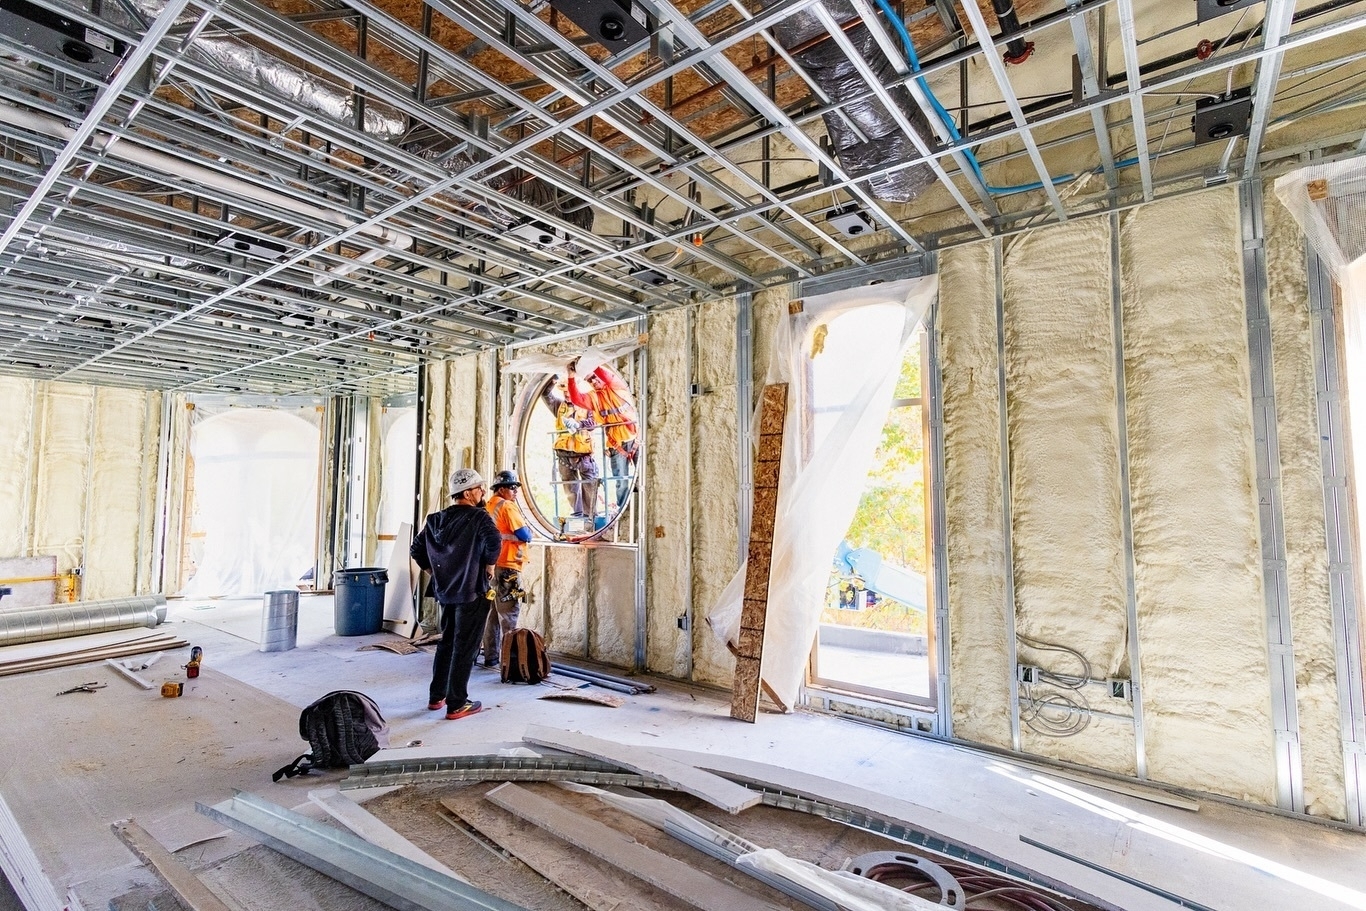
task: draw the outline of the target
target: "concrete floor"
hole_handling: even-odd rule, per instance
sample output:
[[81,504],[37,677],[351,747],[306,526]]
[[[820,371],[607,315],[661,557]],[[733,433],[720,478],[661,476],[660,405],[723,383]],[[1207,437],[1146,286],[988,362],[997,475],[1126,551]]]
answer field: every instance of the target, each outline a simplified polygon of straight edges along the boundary
[[[764,715],[753,726],[729,720],[726,695],[663,683],[655,694],[632,697],[619,709],[537,699],[540,688],[500,685],[495,672],[476,669],[471,692],[487,706],[482,714],[451,723],[424,708],[431,656],[355,650],[381,637],[334,637],[330,598],[302,598],[298,649],[287,652],[258,652],[260,602],[172,603],[168,622],[181,636],[205,649],[205,671],[177,701],[139,690],[99,664],[0,678],[0,704],[10,707],[0,720],[6,750],[0,752],[0,789],[60,896],[74,897],[82,908],[95,909],[152,878],[111,834],[109,823],[132,815],[163,842],[194,866],[241,852],[252,844],[241,837],[214,838],[223,830],[194,812],[194,802],[217,803],[239,787],[289,807],[306,802],[307,791],[339,780],[341,773],[271,783],[269,773],[307,749],[297,735],[297,710],[333,688],[359,689],[377,699],[391,727],[391,756],[444,755],[484,743],[518,740],[527,723],[555,725],[642,746],[672,747],[736,756],[817,774],[947,812],[1013,837],[1023,834],[1219,910],[1366,908],[1366,835],[1207,800],[1194,813],[1069,782],[973,750],[816,714]],[[186,648],[143,673],[182,679]],[[108,680],[108,689],[56,697],[56,691],[91,679]]]

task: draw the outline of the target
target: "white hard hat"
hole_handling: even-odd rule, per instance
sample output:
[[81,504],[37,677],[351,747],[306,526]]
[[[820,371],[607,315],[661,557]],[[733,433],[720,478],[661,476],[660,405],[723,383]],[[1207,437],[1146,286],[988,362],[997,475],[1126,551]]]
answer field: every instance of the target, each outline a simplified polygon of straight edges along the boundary
[[450,497],[456,497],[467,490],[484,485],[484,481],[478,472],[470,468],[463,468],[458,470],[451,476],[449,488]]

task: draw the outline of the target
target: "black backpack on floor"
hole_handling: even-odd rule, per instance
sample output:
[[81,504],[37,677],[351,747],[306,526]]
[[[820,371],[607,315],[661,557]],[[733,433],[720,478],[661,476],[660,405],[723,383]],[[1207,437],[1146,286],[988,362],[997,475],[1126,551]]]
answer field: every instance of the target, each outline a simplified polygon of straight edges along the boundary
[[300,756],[272,774],[272,781],[308,774],[313,769],[336,769],[362,763],[380,749],[388,746],[388,727],[375,701],[360,692],[342,690],[329,693],[305,708],[300,715],[299,734],[310,744],[311,752]]

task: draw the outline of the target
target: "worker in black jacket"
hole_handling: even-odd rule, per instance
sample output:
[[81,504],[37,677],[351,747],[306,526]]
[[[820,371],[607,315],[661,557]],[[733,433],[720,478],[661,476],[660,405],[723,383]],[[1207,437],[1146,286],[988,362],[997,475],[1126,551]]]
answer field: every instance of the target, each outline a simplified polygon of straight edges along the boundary
[[435,654],[428,710],[447,709],[446,718],[453,720],[479,712],[482,703],[469,699],[468,682],[491,604],[491,572],[501,546],[501,534],[484,506],[484,481],[476,471],[467,468],[456,471],[449,482],[453,506],[428,516],[425,525],[411,545],[410,555],[422,569],[431,573],[433,592],[441,607],[441,639]]

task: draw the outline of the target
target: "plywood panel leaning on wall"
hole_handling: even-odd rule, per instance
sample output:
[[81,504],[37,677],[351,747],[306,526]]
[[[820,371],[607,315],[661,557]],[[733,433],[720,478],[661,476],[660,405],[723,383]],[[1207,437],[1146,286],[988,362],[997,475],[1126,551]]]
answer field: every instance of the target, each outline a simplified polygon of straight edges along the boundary
[[949,249],[942,254],[940,273],[939,331],[944,397],[945,472],[950,654],[953,728],[957,737],[1010,749],[1010,679],[1014,671],[1008,660],[1005,619],[1005,566],[1000,467],[1000,427],[998,405],[994,270],[992,244],[986,242]]
[[1238,202],[1233,190],[1225,188],[1139,207],[1124,216],[1122,224],[1123,314],[1136,583],[1146,741],[1150,777],[1156,780],[1263,803],[1274,801],[1273,743],[1251,418],[1250,381]]

